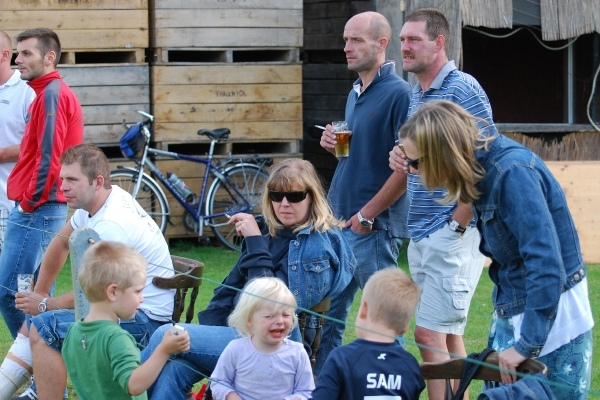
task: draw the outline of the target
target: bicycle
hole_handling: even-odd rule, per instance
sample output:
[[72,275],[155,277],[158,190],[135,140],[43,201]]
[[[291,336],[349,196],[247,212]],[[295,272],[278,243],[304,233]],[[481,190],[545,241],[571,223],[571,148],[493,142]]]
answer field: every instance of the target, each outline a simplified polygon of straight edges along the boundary
[[[183,220],[186,230],[198,233],[200,240],[203,236],[204,227],[209,226],[220,241],[227,247],[234,250],[240,250],[243,238],[237,235],[234,225],[228,223],[230,215],[241,212],[259,214],[261,210],[261,200],[263,189],[268,177],[264,167],[272,164],[272,159],[255,157],[249,158],[235,158],[230,155],[224,162],[215,162],[214,151],[215,143],[227,141],[230,129],[199,130],[197,134],[208,137],[211,141],[209,151],[206,157],[192,156],[158,149],[150,147],[151,130],[150,126],[155,117],[142,111],[137,111],[147,119],[129,127],[119,141],[122,154],[135,162],[135,167],[119,166],[110,173],[111,182],[129,192],[155,221],[164,234],[169,221],[170,209],[165,193],[159,185],[157,179],[185,209]],[[150,159],[149,155],[197,163],[205,165],[202,186],[199,195],[186,196],[168,179]],[[213,180],[207,192],[209,175]],[[146,167],[151,174],[145,172]]]

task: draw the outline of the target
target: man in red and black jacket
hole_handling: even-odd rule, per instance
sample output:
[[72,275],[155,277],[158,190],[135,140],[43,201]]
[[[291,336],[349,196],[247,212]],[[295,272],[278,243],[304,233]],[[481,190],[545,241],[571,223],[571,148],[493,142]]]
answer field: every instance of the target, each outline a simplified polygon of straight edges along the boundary
[[16,202],[9,216],[3,249],[0,255],[0,312],[10,331],[11,335],[15,338],[24,320],[24,314],[14,306],[18,274],[33,274],[40,264],[43,255],[54,234],[65,224],[67,212],[66,200],[60,189],[59,175],[60,167],[59,157],[67,149],[82,142],[84,126],[81,106],[76,96],[62,80],[56,69],[61,53],[59,37],[50,29],[38,28],[25,31],[17,37],[17,64],[22,78],[36,91],[36,97],[29,107],[26,126],[18,161],[8,179],[7,190],[8,198]]

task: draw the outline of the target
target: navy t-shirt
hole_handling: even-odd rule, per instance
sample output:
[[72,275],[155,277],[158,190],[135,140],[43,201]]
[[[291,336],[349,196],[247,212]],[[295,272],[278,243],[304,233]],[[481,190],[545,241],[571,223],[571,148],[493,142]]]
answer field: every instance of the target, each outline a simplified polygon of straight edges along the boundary
[[417,400],[425,387],[425,383],[421,375],[419,366],[415,357],[395,343],[382,343],[358,339],[350,344],[336,348],[329,355],[316,382],[316,388],[313,394],[313,400],[363,400],[368,396],[373,399],[381,398],[403,400]]

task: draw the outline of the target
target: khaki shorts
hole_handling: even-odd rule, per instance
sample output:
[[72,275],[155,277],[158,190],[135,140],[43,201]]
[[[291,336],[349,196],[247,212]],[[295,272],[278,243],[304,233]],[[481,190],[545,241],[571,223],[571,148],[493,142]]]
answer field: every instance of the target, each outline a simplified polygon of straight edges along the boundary
[[441,228],[417,242],[411,241],[408,248],[408,261],[411,274],[413,279],[421,289],[421,299],[416,311],[416,325],[434,331],[447,334],[463,335],[467,320],[467,316],[471,300],[483,269],[485,258],[479,251],[480,235],[475,227],[469,227],[462,236],[452,231],[446,223]]

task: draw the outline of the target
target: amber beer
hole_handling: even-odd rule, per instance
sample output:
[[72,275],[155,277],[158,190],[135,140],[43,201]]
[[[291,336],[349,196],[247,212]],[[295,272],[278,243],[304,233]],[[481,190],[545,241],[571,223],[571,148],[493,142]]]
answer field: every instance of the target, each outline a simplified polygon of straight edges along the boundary
[[349,153],[349,146],[351,131],[346,130],[346,131],[335,132],[337,144],[335,146],[335,153],[337,157],[348,157]]

